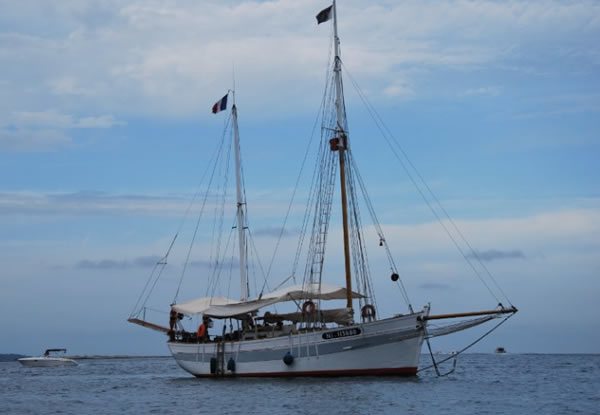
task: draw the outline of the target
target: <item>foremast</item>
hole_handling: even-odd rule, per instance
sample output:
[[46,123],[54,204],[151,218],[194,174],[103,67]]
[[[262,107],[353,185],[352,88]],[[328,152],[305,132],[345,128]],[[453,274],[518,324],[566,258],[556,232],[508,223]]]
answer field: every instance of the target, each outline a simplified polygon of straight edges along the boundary
[[239,244],[240,282],[240,300],[243,301],[247,300],[249,295],[248,289],[246,247],[244,209],[245,203],[244,196],[242,189],[243,184],[242,180],[239,135],[237,116],[237,108],[235,102],[235,92],[233,92],[234,102],[232,108],[233,135],[235,156],[236,176],[237,210],[237,225]]
[[339,154],[340,180],[341,190],[342,215],[343,229],[344,257],[346,286],[347,308],[353,308],[352,295],[352,281],[351,276],[350,253],[349,234],[348,221],[345,164],[345,151],[348,145],[347,134],[344,128],[344,111],[343,94],[341,72],[341,62],[340,41],[338,35],[336,1],[333,0],[332,8],[333,12],[334,40],[334,50],[335,54],[334,61],[334,77],[336,93],[335,103],[337,116],[337,124],[336,128],[337,138],[337,149],[332,146],[332,150],[337,150]]

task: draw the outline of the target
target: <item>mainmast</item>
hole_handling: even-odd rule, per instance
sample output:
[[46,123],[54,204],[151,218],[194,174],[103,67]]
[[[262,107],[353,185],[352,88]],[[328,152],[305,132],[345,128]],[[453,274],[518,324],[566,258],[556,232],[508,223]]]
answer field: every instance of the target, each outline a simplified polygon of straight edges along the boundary
[[248,288],[246,258],[246,248],[244,220],[244,208],[245,204],[243,196],[242,187],[241,165],[239,139],[239,135],[237,117],[237,108],[235,104],[235,92],[233,92],[234,103],[232,107],[233,131],[233,136],[235,153],[236,175],[237,205],[237,224],[239,244],[240,279],[240,300],[245,301],[249,295]]
[[347,308],[352,308],[352,286],[350,262],[349,232],[348,225],[347,200],[346,189],[345,166],[345,150],[348,144],[346,131],[344,129],[345,121],[344,123],[343,97],[341,73],[341,64],[340,41],[338,35],[336,1],[333,0],[334,49],[335,53],[334,64],[334,73],[336,93],[336,98],[335,102],[337,115],[337,122],[336,133],[338,134],[337,141],[337,148],[339,155],[342,208],[343,232],[344,250],[347,303]]

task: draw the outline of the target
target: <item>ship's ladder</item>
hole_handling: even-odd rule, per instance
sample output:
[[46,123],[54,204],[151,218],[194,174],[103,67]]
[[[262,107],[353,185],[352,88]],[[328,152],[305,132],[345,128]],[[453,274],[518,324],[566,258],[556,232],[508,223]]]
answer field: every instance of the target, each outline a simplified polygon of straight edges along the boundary
[[225,366],[224,362],[225,354],[225,343],[224,338],[217,343],[217,357],[216,355],[217,362],[215,374],[217,376],[224,376],[225,372]]
[[312,237],[313,241],[313,251],[311,269],[311,280],[320,281],[323,266],[330,215],[332,207],[335,187],[335,166],[336,168],[335,158],[333,158],[333,162],[329,163],[327,171],[321,176],[319,185],[320,189],[319,196],[317,216],[315,220],[315,226]]

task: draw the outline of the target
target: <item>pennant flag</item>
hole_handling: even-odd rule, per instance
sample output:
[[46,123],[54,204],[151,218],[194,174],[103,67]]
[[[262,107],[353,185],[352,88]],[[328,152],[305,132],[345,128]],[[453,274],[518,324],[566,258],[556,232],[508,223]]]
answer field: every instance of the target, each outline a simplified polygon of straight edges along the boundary
[[227,102],[228,94],[226,94],[226,95],[214,104],[212,108],[212,113],[215,114],[227,108]]
[[332,11],[333,5],[324,9],[316,15],[316,17],[318,24],[320,24],[327,21],[331,19],[332,15]]

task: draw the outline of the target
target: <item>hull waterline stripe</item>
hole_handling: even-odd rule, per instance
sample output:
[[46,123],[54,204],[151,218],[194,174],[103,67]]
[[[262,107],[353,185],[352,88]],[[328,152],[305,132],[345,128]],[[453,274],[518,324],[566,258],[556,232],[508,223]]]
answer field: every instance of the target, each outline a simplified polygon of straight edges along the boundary
[[233,377],[287,377],[310,376],[346,376],[369,375],[385,375],[408,376],[415,376],[417,373],[417,367],[406,367],[402,368],[391,368],[369,369],[335,370],[311,371],[293,371],[277,372],[255,373],[233,373],[224,375],[206,374],[201,374],[193,375],[199,378]]

